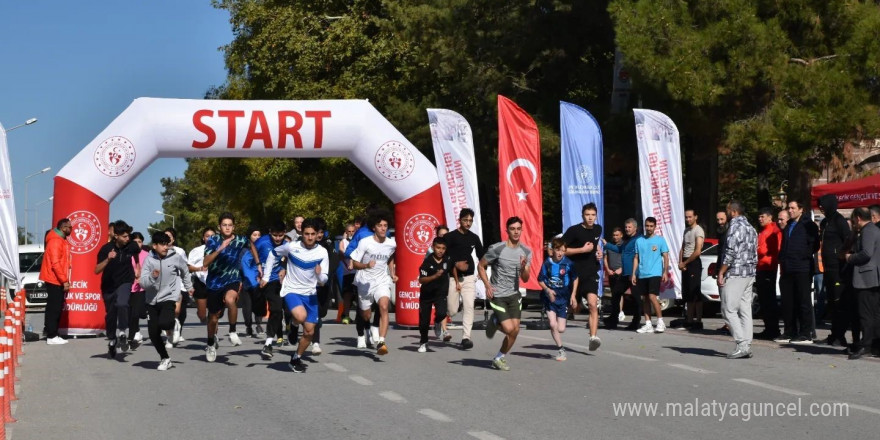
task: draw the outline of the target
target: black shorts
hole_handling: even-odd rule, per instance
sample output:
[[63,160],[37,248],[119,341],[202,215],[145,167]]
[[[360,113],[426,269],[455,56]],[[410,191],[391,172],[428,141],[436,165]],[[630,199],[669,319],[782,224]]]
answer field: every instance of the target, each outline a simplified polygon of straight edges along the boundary
[[580,296],[585,298],[589,294],[598,294],[599,282],[599,276],[597,271],[590,271],[589,273],[583,274],[579,272],[578,275],[578,288],[576,293]]
[[357,288],[354,283],[355,274],[349,274],[343,275],[342,282],[342,293],[357,293]]
[[661,282],[661,277],[657,276],[655,277],[643,278],[639,278],[637,287],[642,295],[648,294],[659,295],[659,291]]
[[207,287],[196,275],[192,275],[192,282],[194,290],[193,297],[194,299],[199,300],[206,299],[208,291]]
[[214,290],[209,289],[207,292],[207,309],[210,314],[214,314],[223,310],[225,306],[224,301],[226,293],[231,290],[234,291],[239,291],[241,287],[241,282],[236,282],[227,285],[220,289]]
[[703,296],[700,289],[701,285],[702,269],[702,265],[699,258],[686,265],[686,270],[682,272],[682,283],[681,287],[682,293],[682,299],[686,302],[698,302],[703,300]]

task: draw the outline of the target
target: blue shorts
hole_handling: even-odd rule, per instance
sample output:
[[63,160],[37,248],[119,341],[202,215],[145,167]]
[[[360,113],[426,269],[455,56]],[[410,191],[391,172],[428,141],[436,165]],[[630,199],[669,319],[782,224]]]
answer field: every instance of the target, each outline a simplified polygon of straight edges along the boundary
[[545,312],[554,312],[558,317],[565,318],[567,317],[568,306],[569,302],[568,301],[564,302],[559,301],[555,302],[551,302],[546,297],[542,299],[543,304]]
[[294,293],[288,293],[283,297],[285,305],[285,311],[290,311],[297,307],[301,306],[305,308],[307,314],[305,322],[316,324],[318,323],[318,300],[316,294],[310,295],[301,295]]

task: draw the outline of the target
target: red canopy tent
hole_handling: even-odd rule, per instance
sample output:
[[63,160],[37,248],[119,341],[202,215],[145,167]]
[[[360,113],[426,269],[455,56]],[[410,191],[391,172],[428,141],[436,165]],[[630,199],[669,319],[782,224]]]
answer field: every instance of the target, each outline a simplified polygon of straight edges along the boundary
[[828,194],[833,194],[837,196],[839,209],[851,209],[861,207],[866,207],[872,204],[880,204],[880,173],[875,175],[852,181],[826,184],[813,187],[811,191],[812,208],[818,208],[817,202],[819,197]]

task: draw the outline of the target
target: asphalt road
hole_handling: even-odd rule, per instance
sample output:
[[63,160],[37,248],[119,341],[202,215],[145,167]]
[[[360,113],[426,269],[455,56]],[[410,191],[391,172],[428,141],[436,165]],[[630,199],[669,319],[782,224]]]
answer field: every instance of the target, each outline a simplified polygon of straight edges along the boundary
[[[272,362],[260,359],[260,341],[246,338],[244,346],[234,347],[222,339],[216,364],[204,361],[204,325],[187,324],[187,341],[170,352],[176,367],[166,372],[156,371],[159,359],[150,343],[112,361],[107,358],[104,338],[79,338],[63,346],[48,346],[42,341],[26,345],[14,423],[7,430],[15,439],[135,439],[220,437],[226,439],[282,438],[334,439],[343,438],[442,439],[627,438],[746,438],[752,436],[787,438],[872,438],[880,427],[880,359],[847,360],[838,349],[819,345],[797,347],[757,341],[753,360],[727,360],[724,356],[734,348],[730,338],[708,330],[722,325],[719,319],[706,320],[706,332],[696,335],[674,330],[652,335],[600,329],[603,346],[590,353],[583,318],[579,316],[563,337],[568,349],[568,361],[557,363],[549,331],[523,330],[509,358],[510,372],[491,370],[491,360],[501,343],[501,335],[490,341],[482,332],[474,331],[475,348],[467,351],[432,340],[430,353],[417,353],[418,331],[395,329],[389,335],[390,354],[383,357],[355,348],[354,325],[327,324],[323,331],[324,354],[310,358],[307,374],[295,374],[286,367],[291,347],[278,348]],[[42,313],[27,314],[35,330],[42,328]],[[641,415],[623,412],[625,404],[637,405]],[[657,414],[645,415],[650,404],[657,404]],[[525,322],[537,315],[528,311]]]

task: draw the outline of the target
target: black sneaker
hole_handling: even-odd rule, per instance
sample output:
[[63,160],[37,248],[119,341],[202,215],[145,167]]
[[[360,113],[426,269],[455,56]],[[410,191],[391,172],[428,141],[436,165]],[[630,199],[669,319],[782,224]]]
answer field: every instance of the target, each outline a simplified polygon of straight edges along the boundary
[[292,371],[296,373],[305,373],[306,371],[306,366],[299,357],[296,359],[291,359],[288,364]]
[[698,322],[694,322],[690,323],[688,329],[690,332],[694,332],[701,331],[704,329],[703,323],[700,321]]
[[254,335],[253,328],[251,327],[247,327],[246,330],[246,337],[253,337]]
[[261,351],[261,355],[263,359],[268,360],[272,359],[274,355],[272,345],[264,345],[263,349]]
[[111,340],[108,345],[108,355],[111,359],[116,357],[117,352],[116,342],[115,340]]
[[462,349],[467,350],[473,348],[474,344],[473,343],[470,339],[466,339],[466,338],[462,340],[461,345]]
[[129,343],[129,350],[134,351],[138,349],[141,344],[141,343],[134,339],[131,339]]
[[122,352],[125,353],[129,351],[129,343],[126,335],[118,335],[117,340],[118,340],[117,344]]
[[802,336],[797,336],[799,337],[792,338],[789,343],[797,345],[809,345],[813,344],[813,340]]

